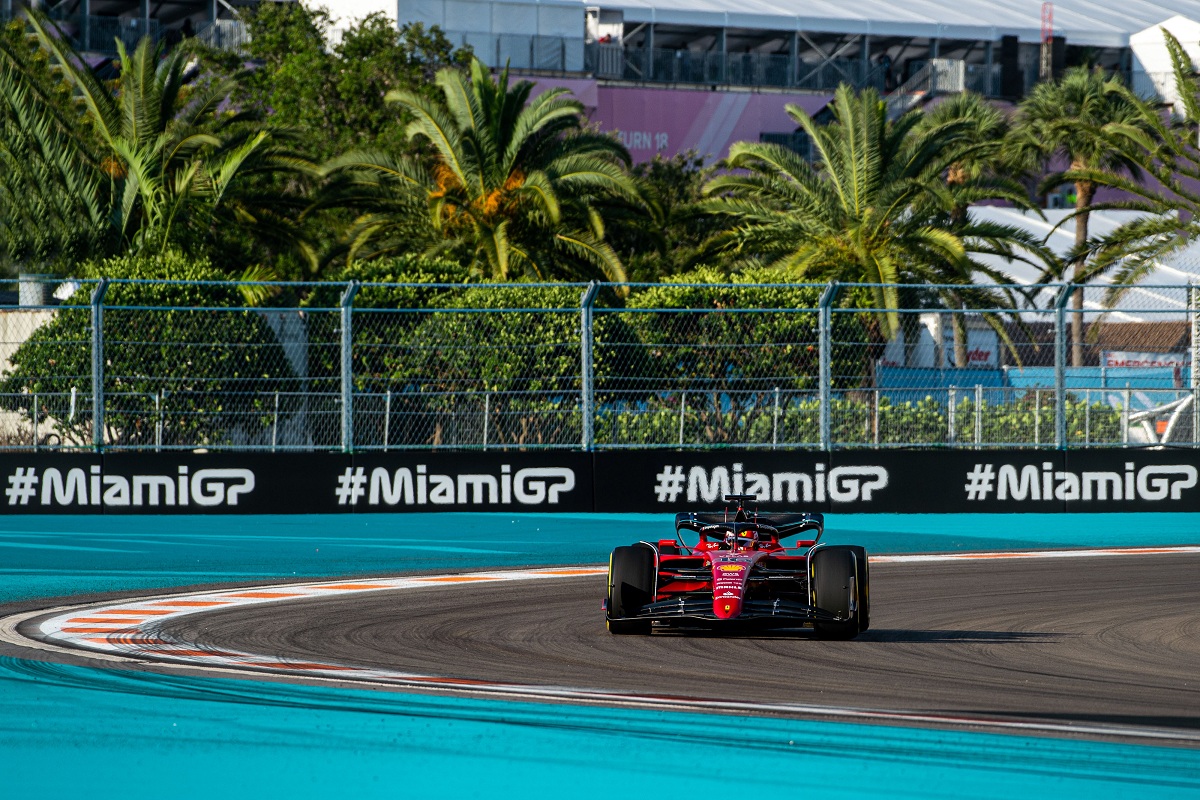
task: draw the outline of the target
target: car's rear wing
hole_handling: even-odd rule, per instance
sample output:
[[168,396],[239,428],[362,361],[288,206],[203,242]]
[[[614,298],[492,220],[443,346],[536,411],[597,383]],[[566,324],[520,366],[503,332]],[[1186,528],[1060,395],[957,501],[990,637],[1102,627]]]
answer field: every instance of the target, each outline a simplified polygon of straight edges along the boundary
[[688,530],[707,536],[723,535],[724,531],[756,530],[773,534],[779,539],[810,531],[816,531],[815,539],[819,539],[823,533],[824,523],[822,514],[815,512],[789,513],[761,513],[753,514],[743,521],[735,521],[732,515],[726,512],[685,512],[676,514],[675,531]]

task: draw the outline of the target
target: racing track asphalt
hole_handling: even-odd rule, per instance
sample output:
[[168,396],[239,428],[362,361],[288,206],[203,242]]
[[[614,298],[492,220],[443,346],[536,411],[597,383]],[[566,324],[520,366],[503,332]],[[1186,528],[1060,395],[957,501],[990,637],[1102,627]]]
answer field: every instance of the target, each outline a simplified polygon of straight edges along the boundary
[[605,631],[600,606],[604,577],[476,585],[299,601],[208,613],[178,619],[166,632],[203,645],[304,660],[313,659],[450,677],[728,700],[749,700],[912,711],[1071,724],[1098,723],[1200,730],[1200,622],[1196,594],[1200,555],[1174,554],[1119,557],[872,564],[872,629],[851,642],[818,641],[805,632],[612,636]]

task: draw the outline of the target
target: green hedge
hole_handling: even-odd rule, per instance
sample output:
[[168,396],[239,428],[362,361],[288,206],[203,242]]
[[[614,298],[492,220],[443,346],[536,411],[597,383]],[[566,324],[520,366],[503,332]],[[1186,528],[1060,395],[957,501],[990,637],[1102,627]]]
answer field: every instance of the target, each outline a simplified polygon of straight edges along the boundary
[[[723,446],[750,445],[820,446],[820,402],[814,397],[808,399],[784,398],[776,415],[772,394],[762,392],[755,407],[733,409],[728,402],[693,394],[683,410],[682,440],[680,433],[680,394],[641,408],[600,408],[595,427],[597,444],[644,446]],[[880,398],[878,416],[870,401],[835,398],[830,408],[832,442],[836,445],[873,445],[876,441],[876,415],[879,445],[943,445],[949,443],[949,422],[945,403],[931,396],[915,402],[892,403],[887,397]],[[1031,396],[1011,404],[982,403],[980,444],[1051,444],[1054,440],[1054,408],[1052,396],[1043,395],[1039,415]],[[1098,401],[1088,409],[1084,401],[1069,397],[1066,404],[1068,444],[1117,444],[1121,442],[1121,411]],[[955,403],[956,444],[972,444],[975,439],[975,404],[972,397]]]
[[[267,409],[256,393],[279,388],[279,382],[296,378],[277,339],[261,313],[215,309],[242,309],[246,300],[233,286],[113,283],[105,295],[106,306],[168,307],[159,311],[107,308],[104,315],[105,347],[106,442],[130,445],[154,443],[158,434],[154,398],[161,392],[168,393],[170,414],[164,416],[163,442],[179,439],[192,445],[227,442],[230,409],[241,413],[243,427],[265,427]],[[64,443],[87,444],[91,439],[91,314],[87,307],[92,286],[84,285],[65,304],[84,307],[59,309],[48,323],[37,329],[10,357],[11,368],[0,383],[0,393],[39,394],[39,418],[47,417]],[[162,257],[122,257],[86,264],[76,271],[80,278],[165,279],[203,281],[223,280],[226,276],[207,262],[172,254]],[[27,412],[30,404],[10,396],[5,403]],[[79,396],[72,416],[66,399],[74,388]],[[205,307],[200,311],[182,309],[189,306]]]

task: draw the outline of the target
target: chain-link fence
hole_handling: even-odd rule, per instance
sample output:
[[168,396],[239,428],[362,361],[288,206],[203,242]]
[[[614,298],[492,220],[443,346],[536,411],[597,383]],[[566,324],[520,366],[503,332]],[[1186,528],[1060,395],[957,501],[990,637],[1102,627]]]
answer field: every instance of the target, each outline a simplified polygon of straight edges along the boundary
[[429,448],[488,449],[1010,447],[1197,446],[1197,308],[1200,291],[1185,285],[1137,287],[1115,295],[1100,287],[960,287],[831,285],[371,284],[256,284],[62,280],[28,276],[0,287],[0,448],[13,449],[378,451]]

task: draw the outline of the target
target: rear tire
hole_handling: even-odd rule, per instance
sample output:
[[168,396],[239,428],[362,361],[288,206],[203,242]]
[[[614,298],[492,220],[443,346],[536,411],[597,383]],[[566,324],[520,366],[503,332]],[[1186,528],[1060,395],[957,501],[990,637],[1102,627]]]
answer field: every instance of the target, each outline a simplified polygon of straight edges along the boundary
[[[813,603],[817,608],[840,617],[846,621],[814,623],[814,630],[819,637],[830,639],[852,639],[869,626],[869,594],[866,553],[864,548],[851,546],[830,546],[818,549],[812,556],[810,564],[810,580],[812,584]],[[853,594],[855,609],[851,610]]]
[[630,619],[638,614],[644,605],[653,601],[656,581],[656,563],[654,551],[643,545],[616,547],[611,555],[608,582],[607,617],[607,628],[613,635],[643,635],[651,633],[651,624],[649,620]]
[[854,552],[856,559],[856,576],[858,592],[858,608],[859,632],[863,632],[869,629],[870,621],[869,562],[867,552],[864,547],[851,545],[850,549]]

